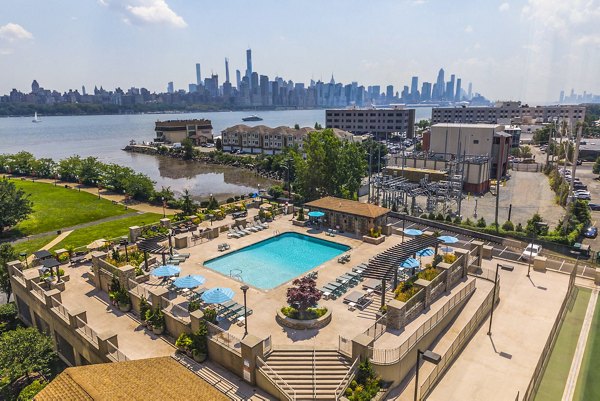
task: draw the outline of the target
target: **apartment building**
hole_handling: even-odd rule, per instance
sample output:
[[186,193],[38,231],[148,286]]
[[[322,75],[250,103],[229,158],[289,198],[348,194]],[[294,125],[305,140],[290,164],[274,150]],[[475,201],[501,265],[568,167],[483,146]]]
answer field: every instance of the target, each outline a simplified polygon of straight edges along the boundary
[[[273,128],[262,125],[251,127],[243,124],[239,124],[228,128],[222,131],[222,145],[224,151],[239,151],[243,153],[257,154],[261,153],[270,154],[277,154],[282,152],[287,147],[297,147],[302,153],[304,145],[304,142],[309,133],[316,131],[311,127],[294,128],[283,126]],[[334,134],[339,138],[343,140],[358,141],[362,141],[362,137],[356,137],[352,134],[338,129],[333,129]]]
[[415,109],[406,109],[402,107],[395,107],[387,109],[361,109],[357,108],[343,109],[330,109],[326,110],[326,128],[335,128],[347,131],[357,135],[371,134],[378,139],[383,139],[387,135],[394,133],[406,134],[408,138],[414,137]]
[[527,105],[522,105],[521,102],[498,102],[492,107],[437,107],[432,109],[432,124],[443,123],[487,123],[494,124],[503,123],[505,119],[516,124],[546,123],[561,120],[567,120],[569,124],[574,126],[577,122],[582,122],[585,117],[585,106],[577,105],[565,105],[539,106],[531,107]]
[[204,119],[191,119],[189,120],[178,120],[156,121],[155,124],[155,129],[156,135],[155,142],[170,143],[179,143],[188,138],[192,140],[196,146],[198,146],[213,141],[212,124],[210,120]]

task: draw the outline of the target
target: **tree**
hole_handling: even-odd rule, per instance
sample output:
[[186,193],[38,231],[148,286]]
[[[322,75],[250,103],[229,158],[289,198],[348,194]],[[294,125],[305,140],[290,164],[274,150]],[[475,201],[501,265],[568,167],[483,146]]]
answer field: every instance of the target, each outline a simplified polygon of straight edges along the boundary
[[109,188],[117,192],[122,192],[125,188],[128,180],[131,176],[135,174],[134,170],[130,168],[121,166],[116,164],[106,164],[102,166],[102,171],[100,180],[102,187]]
[[321,291],[317,289],[315,280],[307,277],[302,277],[293,281],[294,287],[287,288],[287,293],[286,295],[288,304],[297,309],[301,319],[308,308],[316,306],[322,295]]
[[12,261],[17,260],[18,256],[11,244],[7,243],[2,243],[0,246],[0,289],[6,296],[7,303],[12,293],[12,289],[9,278],[8,266],[8,262]]
[[596,174],[600,174],[600,157],[598,157],[595,162],[593,166],[593,173]]
[[65,181],[72,182],[77,182],[78,174],[80,170],[81,164],[81,158],[78,156],[72,156],[65,159],[60,160],[58,164],[57,171],[61,179]]
[[33,211],[32,206],[33,204],[24,190],[16,187],[15,183],[5,178],[0,180],[0,232],[1,234],[6,227],[12,227],[21,221],[26,219]]
[[297,122],[294,126],[294,129],[299,130],[300,128],[299,124]]
[[532,218],[528,220],[525,229],[528,235],[533,235],[534,233],[538,236],[542,235],[547,235],[548,231],[548,225],[540,225],[543,221],[542,217],[536,212],[532,217]]
[[100,183],[100,180],[103,166],[101,162],[100,163],[96,157],[91,156],[84,159],[82,159],[79,167],[78,174],[79,179],[83,184],[90,185],[96,185]]
[[320,125],[317,121],[314,126],[314,129],[317,130],[321,130],[323,129],[321,125],[321,123]]
[[23,175],[31,175],[33,171],[36,159],[30,152],[22,151],[15,154],[10,157],[8,165],[11,172],[16,174]]
[[196,214],[198,209],[198,207],[191,197],[189,190],[185,189],[181,201],[181,207],[182,213],[186,216],[191,216]]
[[268,193],[270,195],[274,198],[276,199],[280,198],[283,194],[284,192],[283,188],[279,185],[274,185],[269,188]]
[[149,199],[153,194],[154,190],[153,183],[147,175],[140,173],[131,175],[125,185],[125,190],[127,194],[135,199],[144,201]]
[[56,357],[50,337],[41,333],[34,328],[17,328],[16,330],[5,332],[0,338],[0,370],[12,381],[25,376],[29,379],[31,374],[36,373],[48,374],[51,366]]
[[185,138],[181,143],[183,150],[183,156],[184,160],[190,160],[193,158],[194,154],[194,148],[192,140],[189,138]]
[[429,127],[430,125],[430,120],[426,119],[422,119],[417,123],[417,127],[422,130],[423,130]]
[[222,140],[221,138],[217,138],[215,141],[215,147],[218,151],[222,151]]
[[524,158],[531,158],[532,156],[531,148],[529,146],[525,145],[519,147],[521,157]]

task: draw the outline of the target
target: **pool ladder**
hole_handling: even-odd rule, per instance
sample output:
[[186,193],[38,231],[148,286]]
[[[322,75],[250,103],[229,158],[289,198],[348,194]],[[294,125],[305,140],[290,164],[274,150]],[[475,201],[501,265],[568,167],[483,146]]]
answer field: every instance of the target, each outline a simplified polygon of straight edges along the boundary
[[232,269],[234,270],[230,270],[230,277],[235,279],[238,281],[242,282],[243,280],[241,275],[243,272],[242,270],[238,269]]

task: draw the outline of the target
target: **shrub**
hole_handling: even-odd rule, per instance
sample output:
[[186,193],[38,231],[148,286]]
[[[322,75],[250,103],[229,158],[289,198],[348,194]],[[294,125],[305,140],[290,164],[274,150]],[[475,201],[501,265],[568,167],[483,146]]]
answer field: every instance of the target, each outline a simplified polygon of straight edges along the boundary
[[0,321],[4,322],[8,322],[13,320],[16,319],[17,315],[17,309],[15,303],[12,302],[10,303],[0,305]]
[[446,215],[445,220],[446,222],[451,223],[452,221],[452,219],[450,215],[448,215],[450,214]]
[[205,320],[211,323],[216,323],[217,317],[217,311],[213,308],[207,308],[203,310],[204,314],[204,320]]
[[434,220],[436,216],[435,215],[433,212],[431,212],[429,213],[427,218],[431,220]]
[[425,213],[424,213],[419,216],[419,217],[423,219],[427,219],[428,217],[429,216]]
[[472,227],[473,225],[473,223],[471,219],[469,218],[467,218],[463,224],[468,227]]
[[435,220],[440,221],[444,221],[444,217],[442,213],[438,213],[435,218]]
[[395,299],[404,302],[406,302],[419,291],[411,280],[400,283],[400,284],[396,289],[394,293],[395,295]]
[[188,303],[188,312],[190,312],[190,313],[199,309],[200,309],[201,304],[200,301],[196,300],[193,300]]
[[177,339],[175,343],[176,346],[185,350],[189,350],[192,345],[193,342],[191,337],[186,333],[181,333],[179,337]]
[[507,220],[507,221],[503,223],[502,228],[503,230],[508,231],[514,231],[514,224],[509,220]]
[[440,271],[436,268],[430,267],[432,268],[429,268],[425,269],[418,273],[417,277],[420,279],[425,279],[423,280],[431,281],[440,274]]
[[521,223],[518,223],[516,227],[515,226],[515,231],[518,232],[522,232],[524,231]]
[[461,224],[461,220],[460,216],[457,216],[453,221],[453,223],[458,225]]
[[304,209],[302,208],[303,207],[299,208],[298,212],[298,216],[297,220],[300,221],[304,221],[305,219],[304,213]]
[[482,216],[477,222],[476,226],[480,228],[484,228],[488,225],[487,224],[484,218]]
[[151,308],[150,304],[148,303],[146,298],[142,295],[140,302],[140,319],[143,321],[147,320],[146,319],[147,313]]
[[18,396],[17,401],[29,401],[33,400],[36,395],[47,385],[47,382],[42,380],[34,380],[33,382],[22,389]]
[[443,262],[446,263],[451,264],[455,262],[457,258],[458,257],[454,254],[446,254],[444,255],[443,256]]
[[433,259],[432,264],[433,267],[437,267],[437,266],[443,259],[442,255],[438,254],[436,255],[435,255]]

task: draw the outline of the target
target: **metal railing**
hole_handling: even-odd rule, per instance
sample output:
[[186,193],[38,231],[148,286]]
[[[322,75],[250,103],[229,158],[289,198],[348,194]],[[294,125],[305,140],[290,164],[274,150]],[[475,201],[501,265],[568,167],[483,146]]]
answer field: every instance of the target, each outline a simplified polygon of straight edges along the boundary
[[339,336],[338,343],[338,351],[343,354],[349,357],[353,356],[352,355],[352,342],[351,340],[341,336]]
[[209,336],[211,339],[231,350],[236,353],[241,355],[241,339],[235,336],[221,328],[207,321],[206,320],[206,324]]
[[67,322],[69,322],[69,318],[68,311],[58,300],[53,297],[52,298],[52,309]]
[[490,292],[483,303],[480,306],[465,327],[460,332],[452,343],[450,347],[442,357],[441,361],[437,364],[428,376],[423,382],[420,387],[421,398],[431,390],[438,379],[445,371],[456,357],[461,351],[464,345],[471,337],[480,325],[487,317],[493,301],[494,292]]
[[263,360],[257,356],[257,367],[263,370],[265,376],[288,400],[292,401],[296,401],[296,393],[292,386],[290,385],[282,378]]
[[358,367],[359,358],[356,358],[351,366],[349,370],[336,388],[334,393],[335,395],[335,400],[339,400],[339,399],[345,392],[348,387],[349,387]]
[[121,351],[120,351],[118,347],[108,340],[107,341],[107,347],[108,355],[118,362],[126,361],[131,360]]
[[84,321],[80,318],[76,316],[75,317],[77,325],[77,330],[86,337],[89,341],[97,346],[98,346],[98,336],[96,332]]
[[174,303],[164,297],[161,297],[161,307],[164,312],[168,313],[180,321],[186,324],[191,322],[191,320],[189,311],[185,308],[181,307],[181,306]]
[[374,340],[376,340],[385,332],[387,327],[385,321],[386,323],[386,316],[384,315],[377,319],[374,324],[365,330],[363,334],[364,334],[370,337],[373,337]]
[[576,272],[577,268],[577,262],[570,276],[568,288],[560,308],[545,345],[539,359],[527,389],[523,396],[522,401],[528,401],[533,400],[536,394],[543,376],[553,348],[557,339],[559,331],[566,316],[568,306],[574,294],[573,293],[575,285]]
[[376,364],[381,365],[386,365],[393,364],[401,360],[415,345],[451,311],[471,294],[475,291],[475,281],[472,281],[458,293],[453,296],[442,308],[420,326],[415,333],[414,333],[399,346],[392,349],[381,349],[369,347],[372,351],[371,361]]
[[266,356],[270,354],[272,350],[272,342],[271,335],[268,336],[268,337],[263,340],[263,352],[264,356]]

